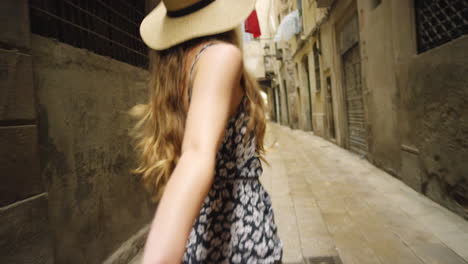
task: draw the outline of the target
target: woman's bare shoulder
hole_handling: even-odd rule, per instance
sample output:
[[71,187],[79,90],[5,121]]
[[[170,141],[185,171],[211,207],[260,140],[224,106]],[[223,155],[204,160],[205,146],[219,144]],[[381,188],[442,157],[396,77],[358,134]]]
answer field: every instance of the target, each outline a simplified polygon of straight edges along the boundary
[[[238,66],[238,63],[242,61],[242,53],[240,48],[233,44],[219,41],[214,43],[203,53],[207,53],[202,57],[207,57],[205,58],[211,60],[214,62],[231,62],[236,64],[231,64],[231,66]],[[228,64],[224,66],[229,66]]]
[[226,79],[227,82],[232,81],[236,78],[239,78],[242,71],[243,66],[242,57],[242,53],[240,49],[236,46],[232,44],[224,42],[216,42],[205,50],[198,60],[195,66],[195,76],[199,75],[198,71],[204,71],[209,73],[209,75],[217,75]]

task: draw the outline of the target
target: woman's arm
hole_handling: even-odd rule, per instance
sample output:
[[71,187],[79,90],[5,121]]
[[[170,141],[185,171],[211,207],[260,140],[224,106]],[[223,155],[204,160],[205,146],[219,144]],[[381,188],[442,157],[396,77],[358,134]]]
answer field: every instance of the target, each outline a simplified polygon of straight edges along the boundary
[[212,46],[205,51],[196,64],[192,96],[187,118],[182,148],[182,155],[168,182],[155,214],[143,254],[143,264],[181,263],[188,237],[194,222],[200,211],[203,201],[207,195],[214,178],[216,153],[223,138],[230,112],[234,99],[234,90],[239,88],[242,65],[242,55],[239,49],[232,45],[225,43]]

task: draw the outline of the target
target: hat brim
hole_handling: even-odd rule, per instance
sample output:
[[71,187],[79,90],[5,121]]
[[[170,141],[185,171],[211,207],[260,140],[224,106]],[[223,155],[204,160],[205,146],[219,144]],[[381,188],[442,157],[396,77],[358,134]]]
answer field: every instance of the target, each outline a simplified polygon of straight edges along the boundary
[[238,26],[248,17],[255,7],[255,0],[217,0],[195,12],[184,16],[174,18],[166,16],[166,9],[162,1],[145,17],[140,26],[140,34],[145,44],[151,48],[157,50],[163,50],[190,39],[225,32],[233,29]]

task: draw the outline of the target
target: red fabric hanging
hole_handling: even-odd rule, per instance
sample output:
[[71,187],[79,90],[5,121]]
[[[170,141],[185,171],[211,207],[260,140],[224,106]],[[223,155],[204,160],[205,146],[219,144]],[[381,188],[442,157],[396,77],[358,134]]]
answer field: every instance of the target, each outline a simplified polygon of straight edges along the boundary
[[256,10],[253,10],[252,12],[246,20],[245,23],[245,32],[252,33],[255,38],[261,36],[261,32],[259,23],[257,15]]

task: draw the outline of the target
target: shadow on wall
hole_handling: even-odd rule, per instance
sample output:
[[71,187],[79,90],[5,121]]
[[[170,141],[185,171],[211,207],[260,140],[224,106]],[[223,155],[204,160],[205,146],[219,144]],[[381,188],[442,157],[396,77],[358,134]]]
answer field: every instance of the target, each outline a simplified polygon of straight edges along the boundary
[[130,126],[130,119],[124,112],[134,105],[145,101],[147,72],[142,69],[63,44],[53,40],[34,35],[32,39],[33,46],[35,85],[37,93],[39,116],[39,138],[42,172],[49,194],[49,220],[55,242],[56,263],[100,263],[124,242],[149,222],[154,208],[139,179],[128,171],[134,167],[134,153],[127,133]]

